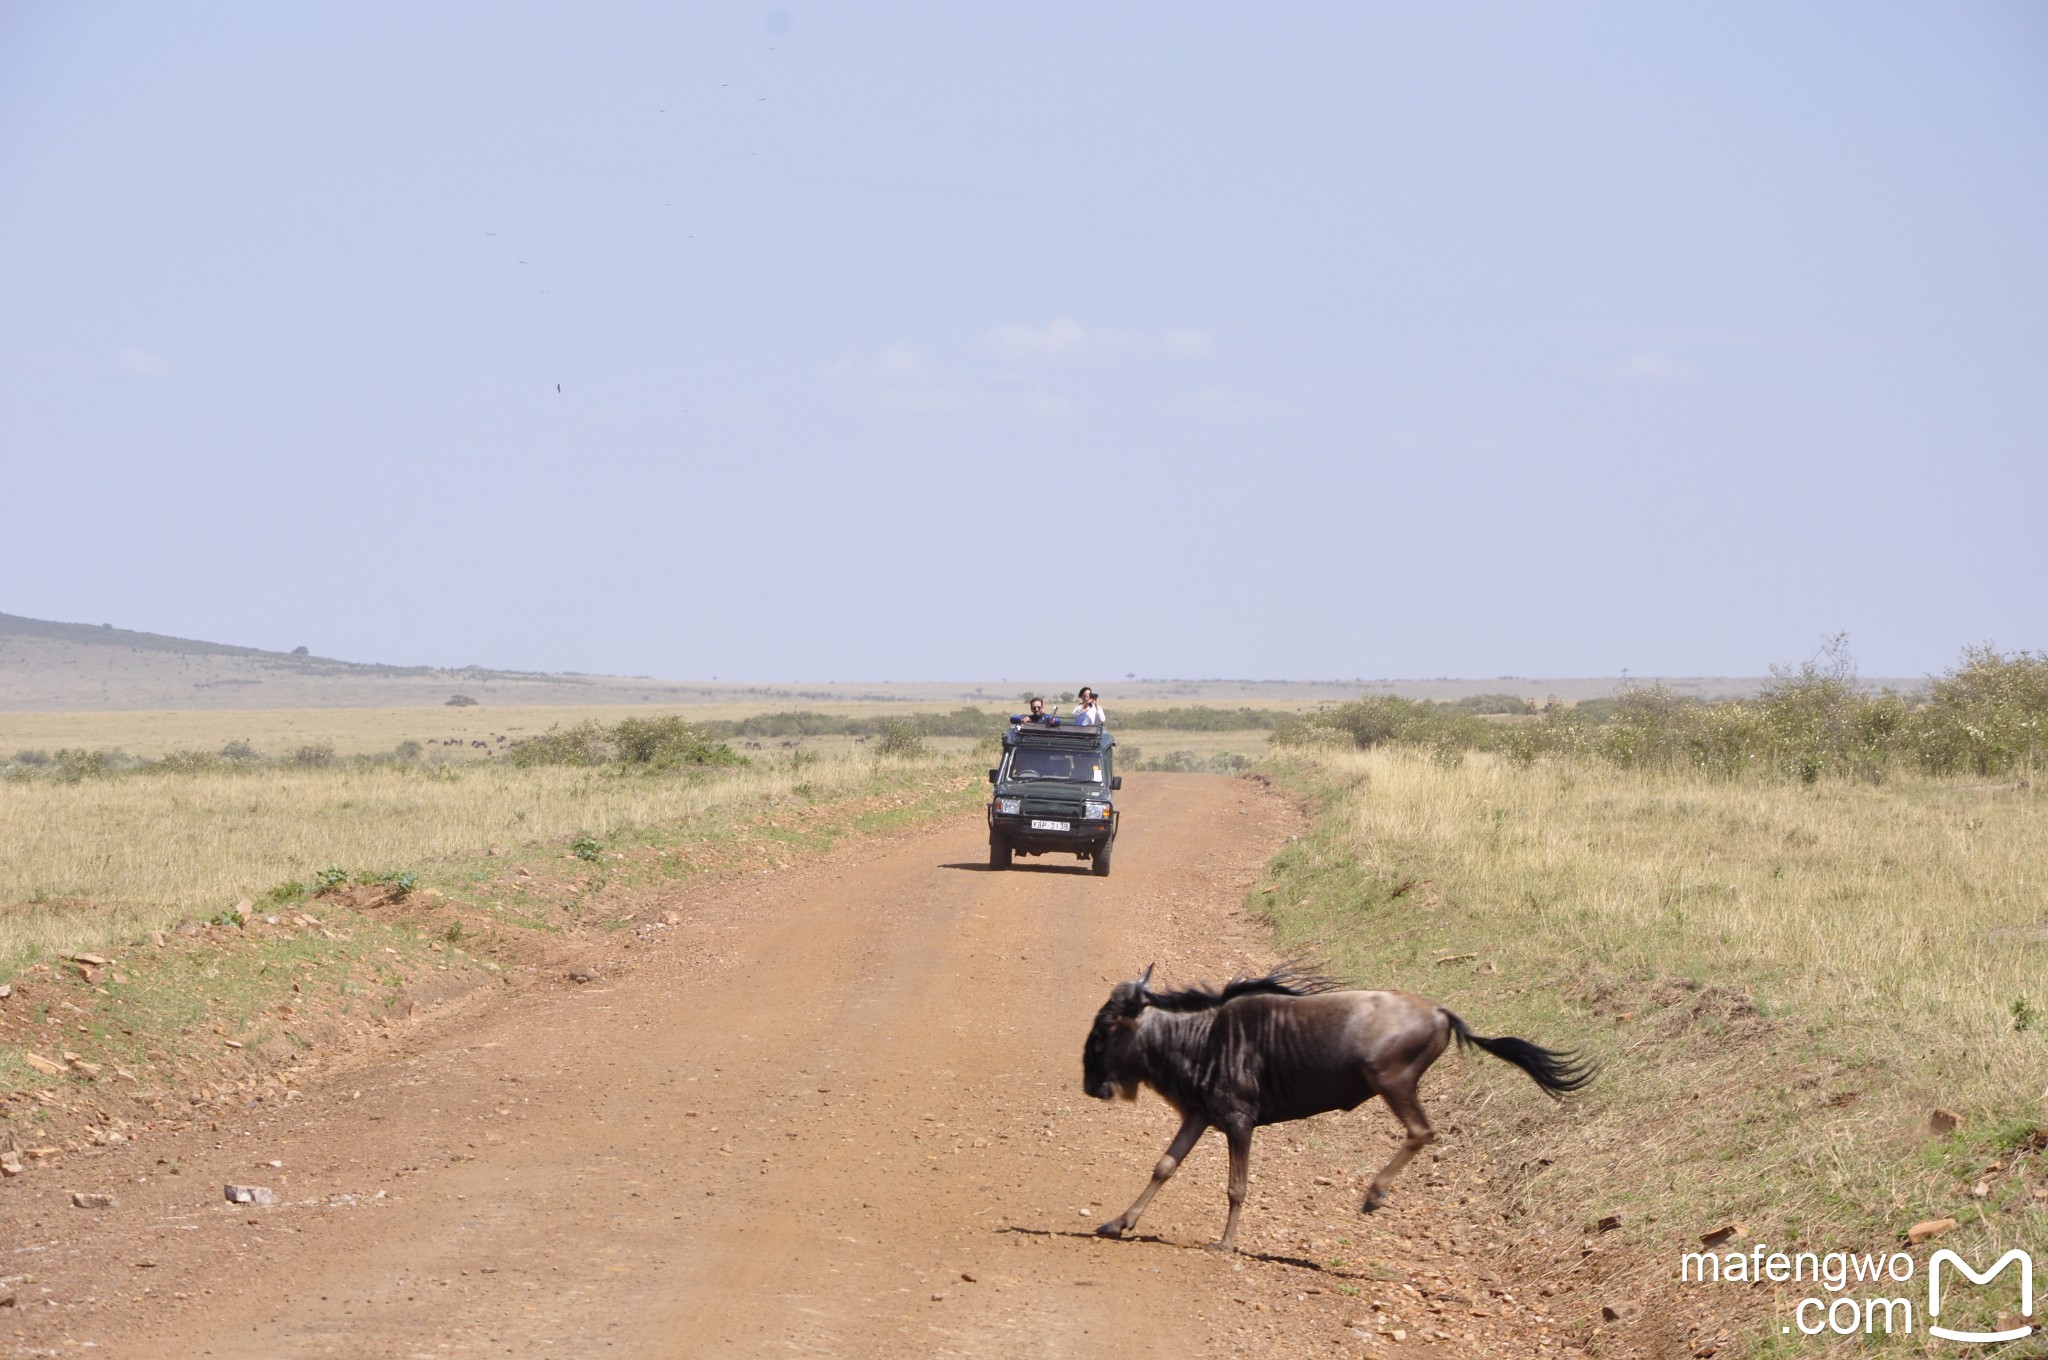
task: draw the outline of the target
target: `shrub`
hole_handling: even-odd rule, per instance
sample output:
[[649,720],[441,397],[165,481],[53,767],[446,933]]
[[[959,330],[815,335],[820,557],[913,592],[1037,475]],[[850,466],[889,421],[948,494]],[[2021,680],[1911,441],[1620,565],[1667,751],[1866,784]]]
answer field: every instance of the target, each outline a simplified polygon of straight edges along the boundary
[[963,706],[946,713],[930,713],[913,715],[907,720],[919,735],[930,737],[979,737],[1005,726],[1002,715],[988,714],[971,706]]
[[1411,745],[1435,751],[1460,750],[1485,744],[1486,726],[1477,716],[1450,706],[1386,695],[1374,695],[1283,722],[1274,732],[1272,739],[1277,744],[1306,745],[1335,739],[1363,750],[1382,745]]
[[1492,693],[1470,696],[1452,702],[1448,705],[1464,712],[1478,715],[1526,715],[1538,711],[1532,702],[1517,695],[1502,693]]
[[587,862],[597,862],[602,851],[602,843],[594,838],[585,835],[572,842],[571,850],[576,857]]
[[393,900],[402,900],[413,892],[417,886],[417,876],[409,871],[402,871],[373,876],[359,881],[386,886]]
[[420,742],[416,740],[408,739],[401,742],[394,748],[393,755],[395,759],[404,762],[416,762],[422,758],[424,748]]
[[471,696],[461,693],[455,693],[445,702],[445,706],[464,707],[476,705],[478,701]]
[[737,720],[713,720],[699,724],[699,729],[708,736],[724,739],[735,737],[778,738],[823,735],[865,735],[866,725],[862,720],[802,710],[793,710],[753,715]]
[[522,768],[543,765],[590,766],[604,763],[609,757],[603,727],[593,719],[566,728],[551,728],[548,732],[512,744],[508,749],[508,756],[514,765]]
[[41,768],[51,764],[51,756],[47,751],[38,749],[20,749],[13,755],[13,763],[32,768]]
[[1112,727],[1129,730],[1235,731],[1271,730],[1295,718],[1295,714],[1280,710],[1265,710],[1243,707],[1232,709],[1189,706],[1158,709],[1137,709],[1120,714],[1113,720]]
[[1895,696],[1867,696],[1858,689],[1845,635],[1837,635],[1826,642],[1818,655],[1795,669],[1775,666],[1757,702],[1769,748],[1769,760],[1781,772],[1811,784],[1826,775],[1871,774],[1893,755],[1894,739],[1904,724],[1905,704]]
[[67,782],[78,782],[85,779],[103,777],[135,764],[134,758],[117,749],[88,751],[81,748],[64,748],[55,752],[53,759],[55,777]]
[[334,747],[328,743],[314,743],[298,747],[286,757],[286,762],[293,767],[304,769],[315,769],[329,767],[335,763],[336,755]]
[[1735,776],[1768,768],[1768,741],[1763,716],[1754,704],[1726,700],[1716,704],[1701,704],[1692,716],[1688,741],[1688,757],[1695,767],[1712,775]]
[[1912,725],[1911,738],[1924,765],[1935,772],[1967,771],[1983,777],[2039,768],[2048,758],[2048,653],[2018,652],[2006,657],[1989,647],[1965,648],[1962,665],[1934,683],[1926,706]]
[[806,709],[759,714],[736,720],[711,720],[696,725],[707,738],[781,738],[833,735],[868,737],[879,735],[888,722],[908,724],[919,734],[928,737],[980,737],[1003,728],[1003,715],[990,714],[969,705],[944,713],[917,713],[889,719],[825,714]]
[[745,760],[724,743],[713,740],[679,717],[671,715],[653,718],[628,718],[608,729],[592,719],[515,743],[507,751],[512,763],[521,767],[544,765],[598,766],[615,763],[652,769],[673,769],[685,766],[720,766],[742,764]]
[[923,757],[929,752],[923,737],[914,726],[906,722],[890,721],[882,724],[879,751],[883,756],[906,757]]
[[262,760],[261,752],[246,740],[236,739],[228,742],[221,748],[219,755],[223,761],[234,763],[252,763]]
[[1656,684],[1632,686],[1611,697],[1567,706],[1553,702],[1531,721],[1488,723],[1474,713],[1498,695],[1446,705],[1378,695],[1286,720],[1271,737],[1280,745],[1410,746],[1449,764],[1467,749],[1491,749],[1522,765],[1543,757],[1594,757],[1627,768],[1685,768],[1728,777],[1762,773],[1814,782],[1830,777],[1880,781],[1900,764],[1917,763],[1933,773],[1960,772],[1993,775],[2036,768],[2048,759],[2048,654],[2001,654],[1989,648],[1966,648],[1961,665],[1935,682],[1925,701],[1890,692],[1870,693],[1858,681],[1844,636],[1836,636],[1799,667],[1775,667],[1756,699],[1697,700]]
[[219,754],[203,751],[172,751],[164,754],[156,763],[156,768],[167,773],[187,774],[200,773],[219,769],[223,763]]
[[1615,698],[1608,720],[1601,726],[1594,745],[1602,756],[1623,768],[1668,769],[1687,763],[1692,725],[1703,704],[1679,695],[1660,684],[1630,687]]
[[611,728],[610,741],[622,762],[666,769],[686,765],[730,765],[740,763],[740,757],[722,742],[711,741],[680,717],[669,715],[650,719],[626,718]]

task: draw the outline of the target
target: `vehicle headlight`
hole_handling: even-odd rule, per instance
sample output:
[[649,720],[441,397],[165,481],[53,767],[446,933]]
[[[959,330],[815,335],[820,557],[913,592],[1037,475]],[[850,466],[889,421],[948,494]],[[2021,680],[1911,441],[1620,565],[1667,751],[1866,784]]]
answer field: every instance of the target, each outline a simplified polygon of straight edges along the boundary
[[1084,802],[1084,814],[1086,818],[1095,819],[1100,819],[1108,817],[1111,810],[1111,804],[1092,800]]
[[1006,815],[1017,815],[1021,813],[1021,798],[996,798],[996,808],[998,813]]

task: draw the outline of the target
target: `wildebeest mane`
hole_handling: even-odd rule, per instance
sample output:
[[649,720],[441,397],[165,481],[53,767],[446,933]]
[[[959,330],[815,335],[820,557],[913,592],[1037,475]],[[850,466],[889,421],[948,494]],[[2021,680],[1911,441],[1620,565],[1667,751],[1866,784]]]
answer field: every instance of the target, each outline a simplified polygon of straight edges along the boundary
[[1238,997],[1260,995],[1301,996],[1345,989],[1345,984],[1303,966],[1287,964],[1259,977],[1237,976],[1220,989],[1197,985],[1169,991],[1147,991],[1144,998],[1149,1006],[1169,1012],[1195,1012],[1217,1008]]

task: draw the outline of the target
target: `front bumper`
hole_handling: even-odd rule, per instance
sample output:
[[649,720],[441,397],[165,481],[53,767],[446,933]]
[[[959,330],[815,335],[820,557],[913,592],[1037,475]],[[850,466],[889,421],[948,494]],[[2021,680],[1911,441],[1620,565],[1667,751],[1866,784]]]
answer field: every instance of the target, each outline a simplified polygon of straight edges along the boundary
[[[987,815],[990,831],[1005,838],[1014,850],[1028,854],[1055,852],[1086,854],[1113,839],[1117,832],[1120,814],[1113,809],[1107,818],[1056,817],[1043,814],[1031,815],[998,813],[991,802]],[[1065,820],[1071,829],[1065,832],[1032,827],[1034,821]]]

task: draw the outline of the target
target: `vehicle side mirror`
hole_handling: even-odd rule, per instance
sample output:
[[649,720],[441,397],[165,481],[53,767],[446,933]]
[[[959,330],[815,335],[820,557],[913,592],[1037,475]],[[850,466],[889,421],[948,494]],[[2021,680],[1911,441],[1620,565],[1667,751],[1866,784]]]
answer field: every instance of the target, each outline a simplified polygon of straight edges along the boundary
[[1110,786],[1112,791],[1120,790],[1122,784],[1122,780],[1121,776],[1112,776]]
[[988,779],[991,784],[996,784],[999,772],[997,768],[992,768],[988,770]]

